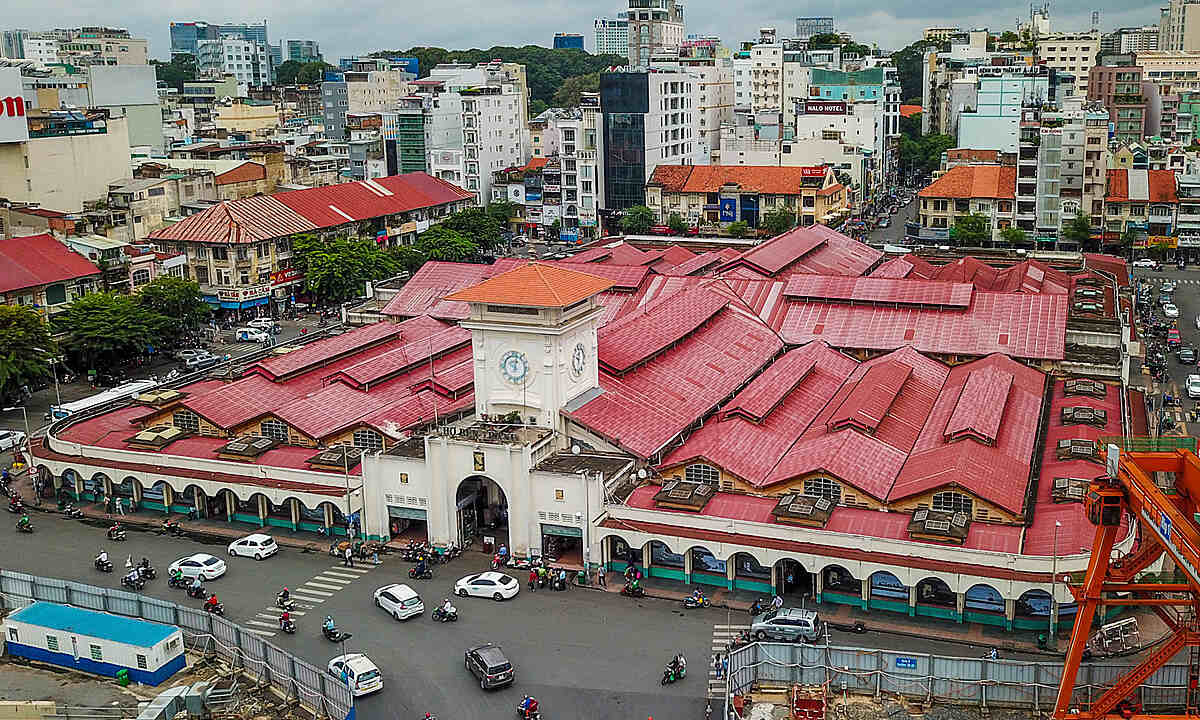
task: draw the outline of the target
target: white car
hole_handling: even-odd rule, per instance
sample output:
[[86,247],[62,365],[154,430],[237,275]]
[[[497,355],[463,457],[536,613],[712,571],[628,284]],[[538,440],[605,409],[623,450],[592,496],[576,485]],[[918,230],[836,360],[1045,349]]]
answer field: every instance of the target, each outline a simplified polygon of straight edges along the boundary
[[333,657],[329,662],[327,668],[331,675],[346,683],[355,697],[358,697],[382,690],[383,686],[382,676],[378,668],[366,655],[359,653],[352,653]]
[[1152,268],[1156,266],[1157,262],[1151,259],[1147,258],[1142,258],[1137,260],[1133,261],[1132,266],[1142,268]]
[[455,583],[454,593],[462,597],[472,596],[481,597],[490,597],[498,601],[510,599],[518,594],[520,585],[515,578],[499,572],[489,571],[463,577]]
[[206,553],[199,553],[177,560],[168,567],[171,572],[178,570],[185,578],[199,577],[203,580],[212,580],[220,577],[226,573],[226,563],[221,559]]
[[1162,306],[1164,316],[1168,318],[1179,318],[1179,309],[1175,304],[1167,303]]
[[279,549],[273,538],[267,534],[255,533],[235,541],[228,546],[228,552],[230,556],[252,557],[256,560],[261,560],[277,553]]
[[374,593],[375,604],[389,614],[398,621],[421,615],[424,611],[424,605],[419,595],[406,584],[392,584],[377,589]]
[[0,451],[4,451],[15,450],[21,447],[25,442],[26,437],[24,432],[12,430],[0,430]]
[[259,329],[269,333],[276,331],[278,324],[273,319],[264,317],[252,320],[247,323],[248,327]]
[[1193,399],[1200,398],[1200,375],[1188,375],[1186,382],[1186,390],[1189,397]]

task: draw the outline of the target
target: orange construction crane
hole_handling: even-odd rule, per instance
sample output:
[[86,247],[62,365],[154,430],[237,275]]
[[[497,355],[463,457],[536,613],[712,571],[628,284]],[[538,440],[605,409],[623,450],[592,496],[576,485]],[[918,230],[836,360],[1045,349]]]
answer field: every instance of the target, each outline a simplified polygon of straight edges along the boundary
[[[1196,513],[1200,498],[1200,459],[1192,451],[1150,452],[1125,452],[1109,445],[1108,474],[1092,481],[1084,500],[1085,510],[1096,531],[1089,565],[1082,585],[1068,585],[1078,606],[1054,712],[1054,720],[1098,720],[1102,718],[1179,718],[1200,716],[1197,691],[1200,654],[1194,649],[1190,665],[1186,706],[1176,715],[1142,715],[1131,697],[1138,687],[1185,647],[1200,648],[1200,629],[1194,619],[1200,616],[1200,534]],[[1170,629],[1173,635],[1088,705],[1077,707],[1073,697],[1076,678],[1098,608],[1106,604],[1151,607]],[[1168,584],[1134,582],[1135,577],[1160,556],[1165,549],[1187,582]],[[1124,513],[1129,512],[1139,526],[1139,548],[1119,561],[1111,558]],[[1174,473],[1174,494],[1168,495],[1153,480],[1156,472]],[[1170,607],[1185,608],[1185,614],[1169,612]]]

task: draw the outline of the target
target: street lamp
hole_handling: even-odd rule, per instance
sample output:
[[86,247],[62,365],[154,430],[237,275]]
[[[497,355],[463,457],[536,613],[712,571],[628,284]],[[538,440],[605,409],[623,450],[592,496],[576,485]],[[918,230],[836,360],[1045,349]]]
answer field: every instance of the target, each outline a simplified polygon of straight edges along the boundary
[[48,359],[51,364],[52,374],[54,378],[54,382],[56,397],[56,404],[61,407],[61,398],[56,368],[56,364],[60,358],[57,356],[44,349],[36,347],[32,347],[31,350],[52,356]]
[[1055,520],[1052,547],[1052,579],[1051,602],[1051,616],[1053,621],[1051,624],[1051,635],[1057,630],[1057,613],[1055,612],[1056,602],[1057,570],[1057,548],[1058,532],[1062,525],[1060,521]]
[[26,460],[32,465],[33,458],[31,448],[31,435],[27,412],[24,406],[15,406],[3,408],[2,412],[11,412],[17,410],[21,411],[24,421],[26,446],[27,456]]

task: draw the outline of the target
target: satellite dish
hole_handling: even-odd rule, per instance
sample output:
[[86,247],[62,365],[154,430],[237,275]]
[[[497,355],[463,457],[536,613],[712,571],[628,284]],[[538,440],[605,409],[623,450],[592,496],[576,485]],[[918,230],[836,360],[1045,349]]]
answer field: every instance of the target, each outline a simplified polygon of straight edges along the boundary
[[573,444],[571,448],[571,452],[575,455],[579,455],[581,451],[581,447],[577,444]]

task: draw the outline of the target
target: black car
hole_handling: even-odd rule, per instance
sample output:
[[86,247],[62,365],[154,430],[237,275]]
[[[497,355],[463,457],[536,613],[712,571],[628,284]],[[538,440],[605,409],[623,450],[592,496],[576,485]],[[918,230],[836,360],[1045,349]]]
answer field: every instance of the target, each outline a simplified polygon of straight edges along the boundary
[[465,667],[479,679],[481,689],[485,690],[512,684],[514,680],[514,673],[512,664],[506,657],[500,647],[491,642],[470,648],[465,654]]

